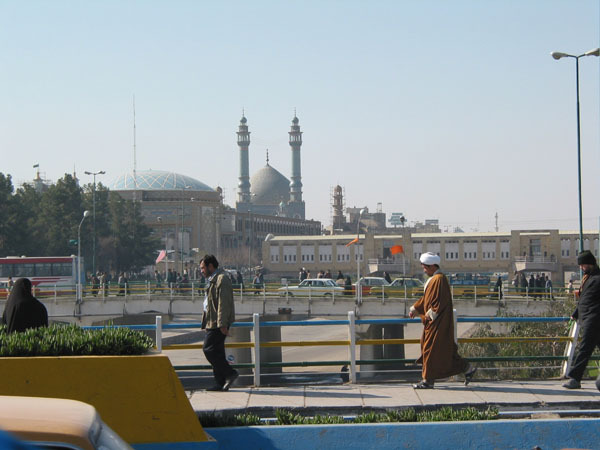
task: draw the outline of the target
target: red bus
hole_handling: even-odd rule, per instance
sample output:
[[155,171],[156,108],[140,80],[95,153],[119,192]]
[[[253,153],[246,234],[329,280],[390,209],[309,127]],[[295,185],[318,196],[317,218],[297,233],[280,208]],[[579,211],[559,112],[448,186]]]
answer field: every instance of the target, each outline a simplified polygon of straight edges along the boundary
[[[5,288],[8,281],[8,277],[12,277],[13,281],[23,277],[29,278],[38,294],[42,292],[47,293],[54,292],[55,287],[69,288],[74,290],[77,283],[77,257],[73,255],[72,256],[56,257],[10,257],[0,258],[0,284]],[[5,289],[0,289],[0,298],[5,297],[6,291]]]

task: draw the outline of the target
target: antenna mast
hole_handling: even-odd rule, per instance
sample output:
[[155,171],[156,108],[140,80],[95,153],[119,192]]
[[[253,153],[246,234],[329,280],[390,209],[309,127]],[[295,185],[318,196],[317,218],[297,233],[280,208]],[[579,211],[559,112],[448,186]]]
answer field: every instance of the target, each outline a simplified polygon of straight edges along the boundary
[[133,169],[134,191],[133,200],[135,205],[137,194],[137,176],[136,172],[137,168],[136,149],[136,131],[135,108],[135,95],[133,95]]
[[498,232],[498,214],[496,211],[495,216],[495,231]]

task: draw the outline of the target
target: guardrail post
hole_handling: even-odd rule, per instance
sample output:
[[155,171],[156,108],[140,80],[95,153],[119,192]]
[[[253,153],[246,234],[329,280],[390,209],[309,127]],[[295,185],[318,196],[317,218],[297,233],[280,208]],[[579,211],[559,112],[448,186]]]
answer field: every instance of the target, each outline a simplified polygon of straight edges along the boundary
[[526,297],[528,300],[529,296],[529,286],[527,286],[526,289]]
[[191,287],[191,293],[192,301],[194,301],[194,293],[195,289],[194,287],[194,283],[192,280]]
[[450,285],[451,291],[451,296],[453,300],[454,298],[454,286],[452,285]]
[[254,360],[254,386],[259,388],[260,384],[260,322],[260,317],[258,313],[253,313],[253,326]]
[[569,332],[569,337],[573,339],[568,343],[565,349],[565,356],[567,356],[567,360],[562,363],[561,368],[560,376],[563,377],[568,373],[572,365],[573,360],[580,330],[580,327],[578,321],[575,321]]
[[356,329],[355,320],[355,315],[354,311],[349,311],[348,314],[349,326],[348,330],[350,343],[349,349],[350,371],[350,382],[353,384],[357,383],[356,365],[356,338],[355,327]]
[[54,288],[54,302],[56,305],[57,301],[57,286],[55,283]]
[[406,301],[407,297],[407,291],[406,280],[404,280],[404,298]]
[[453,313],[454,331],[454,340],[457,345],[458,343],[458,331],[457,329],[458,325],[457,318],[456,309],[453,309]]
[[156,342],[157,351],[162,354],[162,316],[156,316],[155,320],[156,320],[155,340]]
[[476,303],[477,301],[477,285],[474,285],[474,297]]
[[265,283],[263,283],[262,287],[263,301],[263,305],[266,300],[266,287]]

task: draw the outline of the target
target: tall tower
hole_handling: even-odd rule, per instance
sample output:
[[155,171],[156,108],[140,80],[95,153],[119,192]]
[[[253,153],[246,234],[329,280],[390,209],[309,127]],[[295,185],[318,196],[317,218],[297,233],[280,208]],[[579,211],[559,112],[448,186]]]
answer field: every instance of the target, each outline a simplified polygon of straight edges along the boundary
[[251,197],[250,190],[249,163],[250,132],[248,131],[247,120],[243,114],[237,134],[237,143],[239,147],[240,157],[239,161],[240,165],[240,170],[238,188],[238,203],[237,207],[238,211],[243,210],[248,210]]
[[292,217],[305,219],[305,206],[302,197],[301,164],[302,131],[300,131],[299,120],[295,114],[292,122],[291,129],[289,133],[289,143],[291,147],[292,155],[292,171],[290,187],[290,200],[289,207]]

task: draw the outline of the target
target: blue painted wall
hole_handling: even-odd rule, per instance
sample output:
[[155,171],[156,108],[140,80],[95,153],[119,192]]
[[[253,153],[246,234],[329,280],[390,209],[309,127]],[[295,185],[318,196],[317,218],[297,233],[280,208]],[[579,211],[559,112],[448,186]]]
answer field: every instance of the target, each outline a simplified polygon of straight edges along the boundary
[[225,428],[210,428],[205,430],[218,441],[218,449],[284,449],[337,449],[341,450],[352,449],[453,449],[531,449],[538,445],[544,450],[570,448],[600,449],[600,419],[556,419],[554,420],[507,420],[472,422],[403,423],[399,424],[344,425],[265,426]]

